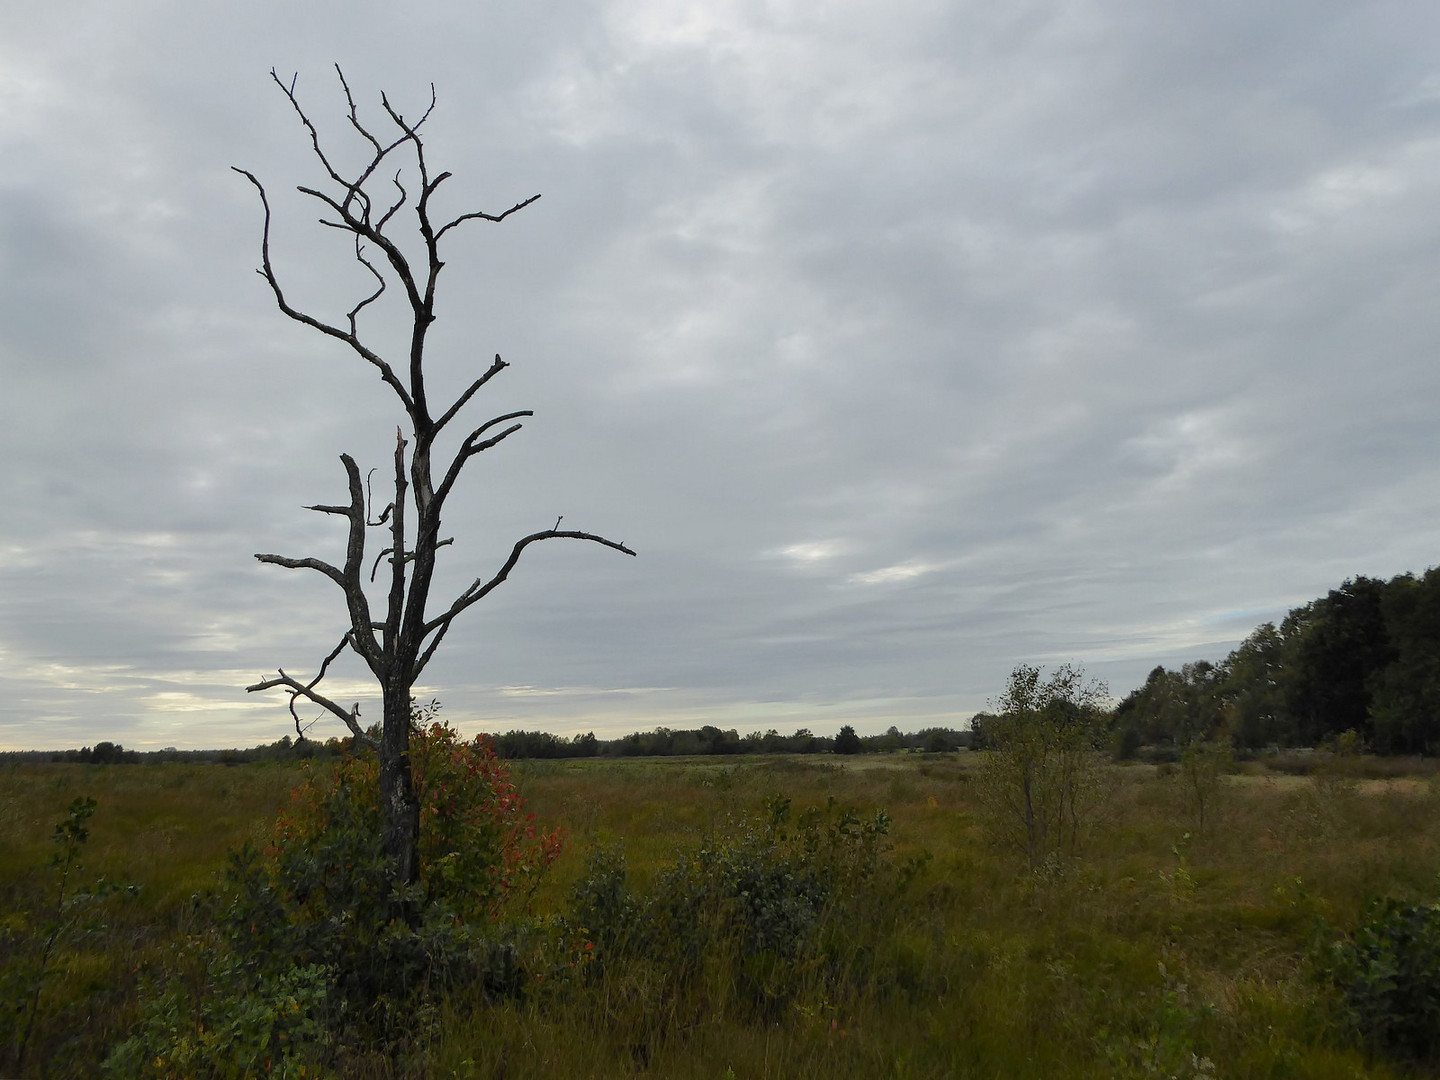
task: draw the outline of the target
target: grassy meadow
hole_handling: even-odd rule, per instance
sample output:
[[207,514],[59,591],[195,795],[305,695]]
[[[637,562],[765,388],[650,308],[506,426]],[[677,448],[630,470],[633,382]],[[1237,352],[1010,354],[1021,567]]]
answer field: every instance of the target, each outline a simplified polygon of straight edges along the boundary
[[[343,1071],[347,1077],[932,1077],[1384,1077],[1426,1074],[1368,1054],[1343,1027],[1338,1001],[1308,959],[1317,937],[1354,929],[1368,899],[1382,894],[1431,903],[1440,897],[1440,779],[1399,766],[1377,775],[1287,775],[1251,764],[1224,779],[1200,822],[1176,770],[1142,764],[1107,766],[1108,802],[1091,820],[1078,855],[1031,870],[977,800],[976,754],[820,757],[588,760],[514,764],[513,774],[538,822],[564,830],[565,849],[531,898],[536,927],[588,886],[595,852],[623,853],[629,889],[639,896],[664,880],[679,857],[776,812],[778,795],[794,810],[854,808],[858,820],[889,814],[879,849],[847,879],[853,896],[824,966],[786,968],[786,986],[774,987],[754,956],[703,956],[683,986],[650,957],[605,951],[601,927],[581,927],[599,958],[562,988],[536,980],[520,995],[459,987],[419,1018],[406,1061],[358,1053]],[[0,766],[0,963],[9,973],[9,1063],[30,998],[20,980],[22,946],[56,922],[52,830],[78,795],[98,801],[71,888],[104,879],[141,888],[101,897],[68,915],[50,953],[23,1075],[95,1076],[107,1050],[135,1029],[145,986],[195,932],[232,848],[265,840],[299,773],[293,764],[106,766],[24,764]]]

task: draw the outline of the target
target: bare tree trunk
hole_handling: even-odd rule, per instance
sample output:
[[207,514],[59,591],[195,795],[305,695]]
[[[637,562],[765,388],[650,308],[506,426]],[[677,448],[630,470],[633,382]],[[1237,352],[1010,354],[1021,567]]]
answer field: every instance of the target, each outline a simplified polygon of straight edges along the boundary
[[382,848],[393,868],[398,883],[412,884],[419,880],[418,836],[419,832],[419,807],[408,750],[411,721],[410,687],[396,683],[386,686],[384,694],[384,717],[379,758],[380,770],[379,780],[383,828]]

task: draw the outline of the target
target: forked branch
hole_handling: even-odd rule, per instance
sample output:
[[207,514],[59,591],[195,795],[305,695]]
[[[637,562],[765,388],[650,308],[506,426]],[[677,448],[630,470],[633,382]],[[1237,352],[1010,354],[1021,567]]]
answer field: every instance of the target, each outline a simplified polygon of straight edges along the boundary
[[289,690],[289,708],[298,735],[304,739],[304,730],[295,706],[298,699],[304,698],[324,708],[341,719],[358,742],[373,747],[377,745],[375,740],[364,731],[359,724],[360,710],[358,701],[348,710],[315,689],[325,676],[331,663],[337,658],[347,645],[353,645],[352,635],[347,633],[325,659],[314,678],[307,683],[303,683],[279,669],[276,677],[264,679],[246,688],[248,692],[257,692],[283,686]]
[[348,534],[344,568],[314,557],[296,558],[266,553],[254,555],[258,562],[293,569],[312,569],[322,574],[340,586],[345,595],[352,626],[347,639],[374,671],[383,663],[382,649],[375,639],[375,630],[367,597],[362,584],[367,525],[366,496],[356,462],[347,454],[341,454],[341,460],[346,470],[350,497],[349,506],[318,504],[306,507],[313,511],[348,518]]
[[[407,389],[386,361],[361,342],[354,328],[346,330],[328,323],[292,306],[288,301],[275,273],[270,253],[270,238],[272,214],[264,186],[253,173],[238,167],[232,167],[234,171],[247,178],[260,195],[264,217],[261,248],[262,262],[257,272],[268,284],[280,309],[286,316],[323,334],[343,342],[379,371],[382,379],[398,396],[407,410],[413,414],[414,404]],[[357,313],[362,304],[353,311]]]

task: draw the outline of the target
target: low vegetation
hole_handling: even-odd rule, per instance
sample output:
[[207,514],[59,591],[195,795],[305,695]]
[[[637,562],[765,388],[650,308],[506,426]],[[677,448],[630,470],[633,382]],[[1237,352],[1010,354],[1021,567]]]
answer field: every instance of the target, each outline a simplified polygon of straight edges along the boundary
[[[5,1075],[461,1077],[621,1076],[1394,1077],[1433,1071],[1440,982],[1440,781],[1412,768],[1334,753],[1305,776],[1199,758],[1178,766],[1092,764],[1106,793],[1070,844],[1034,865],[986,805],[985,752],[502,763],[433,724],[421,741],[428,828],[421,887],[398,897],[365,870],[366,762],[100,765],[9,763],[0,775],[0,960],[6,1001],[0,1069]],[[482,857],[467,856],[469,835],[483,837]]]

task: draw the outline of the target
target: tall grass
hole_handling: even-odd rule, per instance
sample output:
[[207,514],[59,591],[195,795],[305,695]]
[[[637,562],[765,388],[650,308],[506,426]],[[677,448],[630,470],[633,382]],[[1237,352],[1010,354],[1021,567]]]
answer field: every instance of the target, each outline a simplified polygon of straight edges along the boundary
[[[176,764],[147,766],[37,765],[0,765],[0,972],[7,998],[27,976],[27,960],[54,884],[48,862],[53,831],[74,797],[92,796],[98,804],[73,881],[82,888],[97,881],[139,886],[135,896],[120,891],[99,899],[58,943],[59,951],[48,978],[27,1059],[35,1064],[32,1075],[63,1076],[94,1074],[106,1048],[126,1036],[136,1014],[139,975],[148,965],[159,961],[176,938],[187,931],[194,895],[213,887],[229,850],[262,831],[286,798],[295,778],[293,770],[261,765],[242,769]],[[0,1023],[0,1063],[13,1053],[15,1017],[8,1008]]]
[[[777,984],[763,990],[778,961],[753,948],[721,906],[696,916],[715,921],[709,954],[682,979],[660,949],[606,947],[601,926],[584,926],[602,957],[552,985],[532,980],[522,996],[496,999],[473,987],[447,996],[405,1062],[359,1053],[345,1067],[353,1077],[794,1077],[1392,1077],[1404,1072],[1361,1051],[1306,957],[1324,927],[1350,929],[1375,894],[1434,901],[1440,872],[1440,787],[1427,779],[1399,783],[1361,778],[1353,785],[1255,772],[1223,781],[1198,832],[1179,777],[1140,764],[1113,769],[1115,798],[1076,856],[1034,872],[986,835],[971,759],[913,754],[832,759],[568,761],[516,765],[515,776],[538,821],[565,829],[566,848],[537,897],[537,909],[571,919],[597,850],[623,848],[628,892],[641,908],[673,887],[678,866],[762,821],[774,796],[788,798],[796,818],[808,807],[852,807],[861,820],[883,808],[891,819],[877,871],[848,882],[846,898]],[[296,777],[286,766],[26,766],[0,771],[0,896],[11,943],[23,938],[29,906],[43,889],[50,832],[76,794],[97,798],[84,872],[142,885],[137,900],[107,899],[103,930],[65,945],[30,1057],[54,1075],[85,1075],[136,1019],[139,982],[194,919],[191,895],[213,884],[229,849],[264,832]]]

